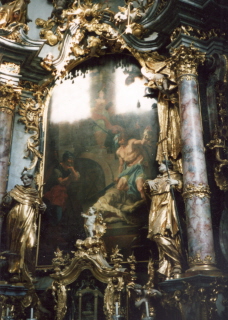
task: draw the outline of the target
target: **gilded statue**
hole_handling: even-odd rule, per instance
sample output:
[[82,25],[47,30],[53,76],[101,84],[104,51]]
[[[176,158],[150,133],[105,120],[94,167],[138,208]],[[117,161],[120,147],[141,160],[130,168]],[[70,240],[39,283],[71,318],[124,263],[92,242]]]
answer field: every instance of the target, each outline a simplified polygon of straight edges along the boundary
[[46,206],[41,199],[37,190],[32,187],[33,175],[26,172],[24,172],[21,177],[23,185],[17,185],[9,192],[4,196],[2,205],[4,209],[8,209],[8,213],[6,217],[7,245],[9,251],[9,255],[8,263],[9,261],[8,271],[12,276],[11,280],[16,281],[20,280],[20,274],[27,273],[29,263],[31,263],[31,249],[36,245],[36,232],[37,228],[36,221],[39,213],[45,211]]
[[171,189],[172,188],[180,192],[182,189],[182,177],[180,173],[173,171],[173,167],[171,161],[167,161],[166,164],[162,162],[159,167],[160,174],[153,180],[146,180],[144,187],[146,194],[152,199],[149,216],[148,238],[156,242],[159,253],[159,267],[158,272],[166,278],[175,277],[182,272],[182,254],[180,237],[179,232],[179,228],[176,208],[175,203],[174,194]]
[[8,2],[3,5],[0,9],[0,28],[4,28],[8,26],[13,22],[17,22],[25,24],[30,21],[27,16],[27,7],[30,2],[30,0],[16,0],[14,1]]
[[180,156],[181,151],[180,126],[180,121],[178,101],[179,99],[178,95],[176,91],[177,86],[174,72],[169,68],[169,59],[160,55],[156,52],[148,54],[141,54],[136,53],[135,56],[142,65],[141,72],[148,82],[144,85],[154,91],[158,90],[158,100],[157,104],[159,124],[160,129],[156,160],[157,160],[159,164],[164,160],[164,152],[170,160],[171,159],[177,171],[182,173],[182,166]]

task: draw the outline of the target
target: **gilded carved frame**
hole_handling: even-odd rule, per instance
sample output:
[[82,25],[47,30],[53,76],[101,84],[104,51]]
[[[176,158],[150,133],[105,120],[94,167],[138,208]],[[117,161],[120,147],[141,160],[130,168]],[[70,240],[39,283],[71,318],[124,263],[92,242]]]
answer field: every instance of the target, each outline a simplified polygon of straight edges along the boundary
[[[159,55],[156,51],[148,52],[148,49],[141,51],[135,48],[134,41],[131,44],[133,34],[134,38],[142,42],[140,39],[141,35],[137,34],[137,36],[132,32],[128,30],[130,34],[126,30],[120,34],[121,26],[120,29],[116,28],[112,22],[114,14],[98,5],[93,5],[90,0],[79,8],[75,6],[63,12],[65,19],[64,28],[58,27],[63,36],[60,40],[60,57],[53,61],[53,56],[49,54],[41,63],[41,66],[52,74],[41,86],[32,88],[35,92],[33,95],[35,99],[27,99],[25,103],[22,103],[18,113],[21,115],[20,121],[24,123],[27,131],[31,129],[35,132],[28,141],[27,148],[28,153],[33,157],[30,167],[25,169],[32,170],[36,169],[36,181],[38,188],[41,192],[44,184],[44,160],[45,156],[39,150],[40,139],[46,131],[46,126],[48,107],[55,81],[69,76],[72,69],[80,65],[84,62],[94,57],[101,57],[107,54],[113,54],[124,53],[129,54],[135,58],[144,70],[145,77],[149,79],[150,73],[155,73],[160,75],[167,80],[172,91],[172,98],[170,102],[173,106],[177,107],[175,76],[169,65],[169,58]],[[157,154],[157,160],[162,162],[163,156],[163,152],[167,152],[167,155],[173,157],[181,172],[179,155],[179,151],[169,154],[169,147],[165,140],[167,132],[160,132],[159,140],[164,142],[159,146]],[[150,80],[147,84],[148,87],[159,91],[162,87],[162,82],[156,81]],[[163,111],[168,107],[165,103]],[[36,262],[38,261],[38,246]],[[150,13],[150,6],[146,11]],[[161,117],[159,121],[161,127]],[[110,19],[107,20],[106,14]],[[45,147],[40,149],[46,150]],[[128,22],[127,28],[130,26]]]

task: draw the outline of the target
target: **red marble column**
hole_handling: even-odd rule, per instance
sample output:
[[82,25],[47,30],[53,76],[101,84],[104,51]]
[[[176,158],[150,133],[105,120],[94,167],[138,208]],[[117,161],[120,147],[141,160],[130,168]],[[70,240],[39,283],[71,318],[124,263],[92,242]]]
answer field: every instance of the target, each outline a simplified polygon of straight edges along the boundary
[[199,96],[197,74],[197,66],[204,61],[204,54],[192,47],[182,46],[174,50],[171,67],[176,71],[179,93],[179,101],[181,125],[182,156],[183,172],[183,184],[184,188],[183,195],[185,202],[187,228],[189,263],[190,269],[186,270],[187,275],[202,273],[212,274],[219,272],[215,265],[215,257],[211,216],[210,201],[210,194],[207,177],[206,164],[204,151],[203,132],[201,117]]

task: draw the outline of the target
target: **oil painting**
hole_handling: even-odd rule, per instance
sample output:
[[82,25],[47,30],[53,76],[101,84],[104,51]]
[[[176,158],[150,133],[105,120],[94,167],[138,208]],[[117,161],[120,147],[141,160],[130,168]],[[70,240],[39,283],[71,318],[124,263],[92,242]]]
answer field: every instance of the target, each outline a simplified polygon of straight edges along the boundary
[[109,55],[99,59],[94,58],[77,67],[62,81],[54,88],[47,115],[47,124],[45,144],[45,162],[43,199],[48,208],[42,218],[40,236],[39,264],[46,265],[50,264],[53,254],[57,247],[63,250],[74,250],[74,245],[77,239],[86,239],[85,217],[94,212],[99,213],[106,224],[106,232],[103,238],[108,252],[117,245],[121,248],[125,258],[130,252],[131,248],[141,229],[147,224],[148,216],[148,208],[143,188],[144,180],[155,177],[157,165],[155,161],[158,137],[158,119],[156,101],[146,94],[145,80],[142,75],[138,63],[131,57],[122,55],[118,56]]

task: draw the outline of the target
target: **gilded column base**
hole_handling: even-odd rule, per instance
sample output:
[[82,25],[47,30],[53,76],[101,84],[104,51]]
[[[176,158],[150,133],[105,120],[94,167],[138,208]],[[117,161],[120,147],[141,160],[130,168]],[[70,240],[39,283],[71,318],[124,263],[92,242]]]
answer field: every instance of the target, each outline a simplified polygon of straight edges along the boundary
[[190,268],[186,270],[184,274],[182,274],[182,277],[187,277],[199,274],[201,274],[213,276],[221,276],[222,274],[222,272],[217,268],[215,264],[197,264],[190,267]]

